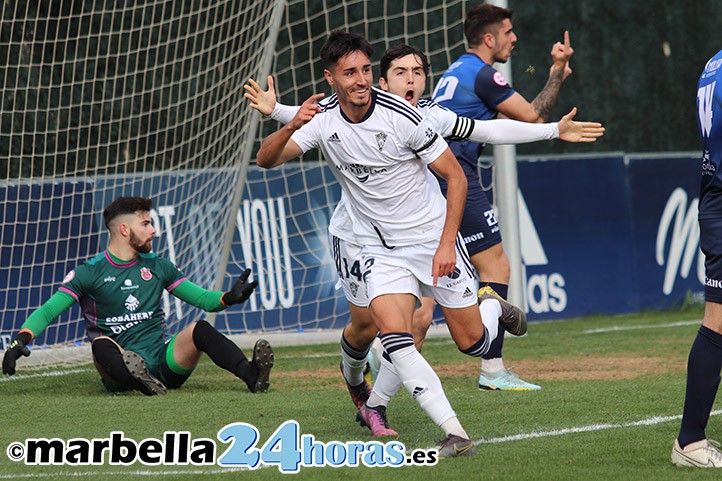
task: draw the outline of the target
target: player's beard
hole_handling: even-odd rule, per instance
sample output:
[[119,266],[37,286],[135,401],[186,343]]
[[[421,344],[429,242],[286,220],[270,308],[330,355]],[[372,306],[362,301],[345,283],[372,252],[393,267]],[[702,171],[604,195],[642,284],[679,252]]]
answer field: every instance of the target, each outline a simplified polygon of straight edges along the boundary
[[147,253],[151,252],[152,248],[152,237],[143,244],[134,233],[132,228],[130,232],[129,242],[130,246],[138,252],[141,253]]

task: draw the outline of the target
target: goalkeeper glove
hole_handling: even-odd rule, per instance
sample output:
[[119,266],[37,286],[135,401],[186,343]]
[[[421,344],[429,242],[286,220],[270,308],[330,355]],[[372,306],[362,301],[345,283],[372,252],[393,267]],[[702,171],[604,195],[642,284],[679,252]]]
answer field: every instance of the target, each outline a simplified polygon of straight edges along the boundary
[[255,288],[258,284],[258,281],[254,281],[250,283],[246,282],[251,273],[251,269],[246,269],[241,275],[234,285],[231,290],[223,294],[220,301],[227,307],[244,302],[249,298]]
[[29,356],[31,351],[27,348],[27,344],[32,340],[31,335],[27,332],[21,332],[6,351],[2,363],[2,370],[3,374],[11,375],[15,374],[16,360],[22,356]]

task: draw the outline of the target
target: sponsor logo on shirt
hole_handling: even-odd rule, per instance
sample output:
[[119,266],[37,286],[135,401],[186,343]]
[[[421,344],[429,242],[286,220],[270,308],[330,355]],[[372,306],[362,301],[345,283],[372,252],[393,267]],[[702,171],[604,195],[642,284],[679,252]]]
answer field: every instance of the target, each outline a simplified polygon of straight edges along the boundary
[[107,276],[103,281],[105,283],[111,282],[115,282],[116,281],[116,277],[111,276]]
[[331,143],[339,143],[341,142],[340,138],[336,132],[335,132],[330,136],[328,138],[328,142]]
[[383,174],[388,172],[386,168],[374,168],[366,166],[359,164],[349,164],[348,166],[344,165],[336,165],[337,170],[342,171],[349,171],[362,183],[366,182],[369,179],[370,175],[374,175]]
[[128,279],[127,278],[124,282],[124,286],[121,287],[121,290],[125,291],[126,290],[133,290],[138,288],[139,286],[133,284],[132,280]]
[[136,310],[139,305],[139,300],[132,295],[129,295],[124,304],[127,309],[132,312]]

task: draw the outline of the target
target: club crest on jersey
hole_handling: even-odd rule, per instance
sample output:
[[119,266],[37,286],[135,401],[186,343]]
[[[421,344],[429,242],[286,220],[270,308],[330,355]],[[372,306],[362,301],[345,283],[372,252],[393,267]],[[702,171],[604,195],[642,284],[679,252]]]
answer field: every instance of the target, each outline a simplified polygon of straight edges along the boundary
[[141,278],[146,281],[147,281],[151,280],[152,276],[152,274],[149,268],[145,267],[144,267],[140,269],[141,274]]
[[380,133],[375,134],[375,136],[379,149],[379,151],[382,151],[385,143],[388,137],[386,133],[382,132],[378,132]]

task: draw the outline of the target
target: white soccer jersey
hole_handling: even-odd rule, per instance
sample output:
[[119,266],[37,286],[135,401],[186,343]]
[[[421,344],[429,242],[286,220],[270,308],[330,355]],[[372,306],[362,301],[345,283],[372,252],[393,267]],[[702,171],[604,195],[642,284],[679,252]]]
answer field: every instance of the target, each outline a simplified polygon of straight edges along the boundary
[[[429,99],[420,99],[417,103],[416,108],[422,115],[428,119],[436,132],[441,136],[448,139],[464,141],[469,140],[480,143],[503,144],[516,144],[559,138],[558,123],[529,123],[506,119],[497,119],[481,121],[459,116],[452,111]],[[353,230],[353,222],[346,208],[345,194],[342,192],[340,201],[334,211],[330,221],[329,230],[333,235],[348,242],[355,242]],[[271,115],[272,118],[285,124],[291,121],[298,110],[298,106],[287,106],[277,102]],[[337,105],[336,96],[334,95],[327,99],[323,99],[318,104],[323,112],[330,106]],[[429,172],[428,177],[431,182],[437,182],[434,176]]]
[[437,134],[431,123],[402,98],[373,88],[370,110],[360,122],[354,124],[343,114],[337,101],[333,96],[325,106],[325,111],[316,115],[313,119],[292,135],[291,139],[305,152],[318,147],[330,163],[346,197],[347,213],[352,223],[353,239],[360,245],[404,246],[439,240],[446,218],[446,203],[437,182],[429,182],[428,164],[438,159],[447,147],[442,137]]

